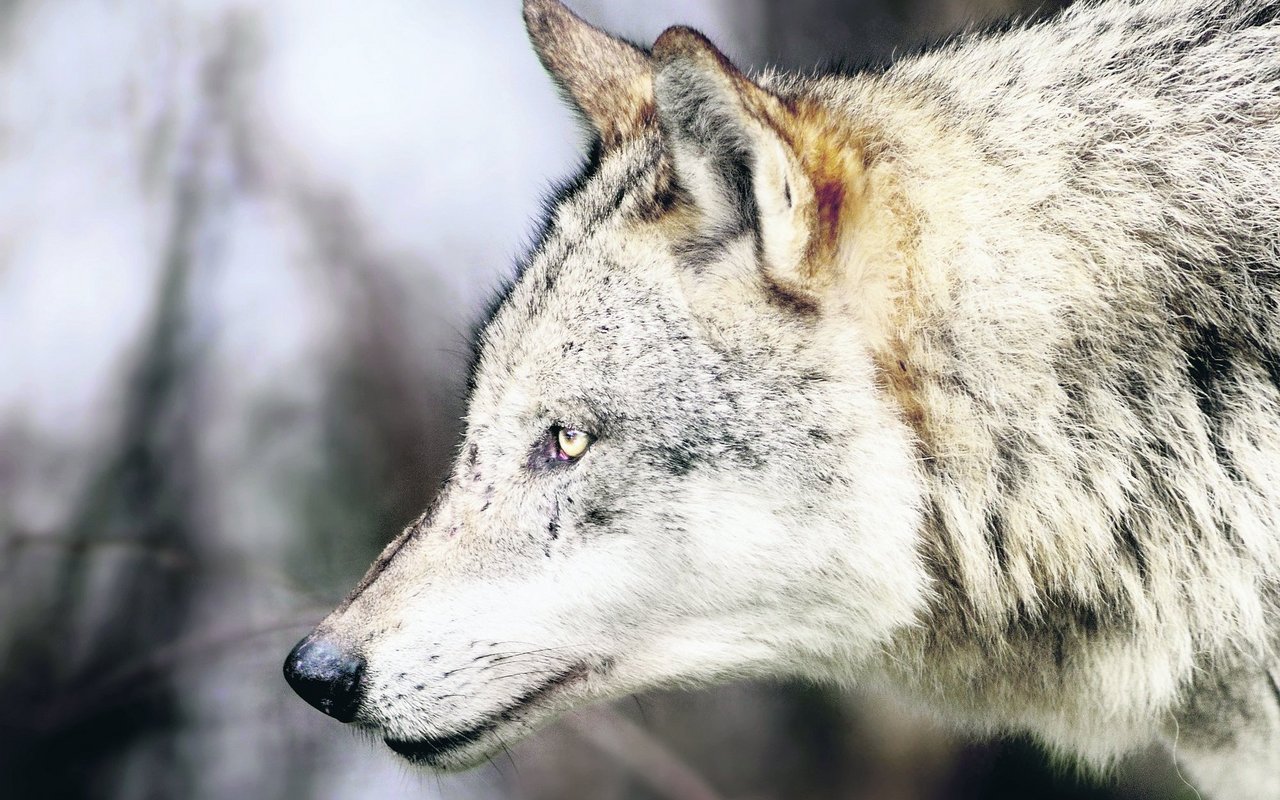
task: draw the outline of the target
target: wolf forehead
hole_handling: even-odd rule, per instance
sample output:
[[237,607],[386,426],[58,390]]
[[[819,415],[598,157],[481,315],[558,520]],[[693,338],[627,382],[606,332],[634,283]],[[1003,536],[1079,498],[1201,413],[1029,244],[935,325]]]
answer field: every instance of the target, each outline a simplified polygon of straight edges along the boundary
[[[794,447],[825,447],[830,434],[811,425],[784,432],[769,429],[767,409],[786,406],[788,420],[804,420],[817,402],[808,390],[823,387],[829,376],[780,325],[771,336],[757,331],[745,342],[707,334],[704,315],[685,294],[690,273],[698,271],[686,248],[692,234],[682,205],[690,202],[669,174],[661,133],[655,127],[594,157],[581,174],[554,196],[537,242],[498,295],[476,332],[469,415],[473,438],[496,426],[512,430],[503,420],[512,411],[522,416],[525,436],[542,424],[584,425],[597,435],[625,434],[640,460],[630,463],[678,477],[700,469],[762,468],[770,459],[770,450],[795,438]],[[714,244],[703,241],[694,261],[705,261],[712,249],[729,247],[744,231],[726,231]]]
[[[628,396],[661,389],[678,365],[691,374],[693,366],[733,357],[727,352],[712,353],[695,335],[689,309],[682,295],[680,271],[690,266],[679,250],[689,234],[678,186],[670,175],[661,134],[656,127],[602,152],[598,147],[584,169],[548,200],[546,218],[528,255],[517,264],[514,277],[499,289],[474,331],[470,384],[472,406],[487,405],[514,382],[537,381],[537,395],[551,398],[558,393],[589,402],[603,394],[616,393],[619,383],[626,382]],[[726,363],[715,365],[716,372],[732,368]]]
[[[596,153],[575,177],[557,190],[546,203],[546,216],[528,254],[517,263],[514,276],[504,281],[473,328],[472,392],[484,373],[510,374],[531,345],[551,343],[529,338],[531,334],[581,334],[597,330],[604,320],[624,321],[628,311],[653,293],[654,272],[622,254],[632,224],[654,217],[661,146],[656,134],[603,154]],[[580,343],[565,342],[570,351],[581,351]]]

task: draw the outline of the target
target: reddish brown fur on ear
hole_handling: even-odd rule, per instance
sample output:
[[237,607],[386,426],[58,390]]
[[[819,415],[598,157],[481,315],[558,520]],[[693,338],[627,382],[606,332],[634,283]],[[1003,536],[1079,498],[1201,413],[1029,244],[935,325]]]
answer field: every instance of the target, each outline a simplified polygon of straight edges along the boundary
[[524,0],[524,18],[531,41],[542,63],[597,131],[606,149],[640,133],[652,118],[654,105],[652,70],[648,55],[635,45],[598,30],[581,19],[557,0]]
[[[683,147],[677,151],[721,155],[745,148],[753,151],[755,206],[764,235],[767,283],[790,298],[814,299],[840,281],[844,245],[856,234],[864,250],[885,225],[867,195],[884,187],[873,176],[874,157],[867,144],[867,131],[809,99],[778,96],[743,73],[711,41],[693,29],[676,26],[663,31],[653,46],[657,111],[665,136]],[[709,191],[724,190],[727,180]]]

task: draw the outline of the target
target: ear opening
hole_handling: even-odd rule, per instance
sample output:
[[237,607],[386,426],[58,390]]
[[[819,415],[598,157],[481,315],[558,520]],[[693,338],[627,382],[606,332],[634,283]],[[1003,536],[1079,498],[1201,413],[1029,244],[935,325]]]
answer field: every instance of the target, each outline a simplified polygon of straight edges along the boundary
[[524,0],[523,13],[530,40],[541,62],[562,90],[598,135],[602,146],[608,149],[638,135],[651,122],[654,106],[652,66],[648,54],[636,45],[608,34],[588,24],[557,0]]
[[670,155],[676,183],[693,201],[712,233],[730,235],[753,229],[757,220],[751,178],[754,157],[752,140],[756,125],[741,102],[740,73],[700,34],[685,27],[667,29],[654,44],[655,92],[658,120]]
[[839,237],[838,230],[824,230],[824,221],[838,224],[843,198],[836,183],[819,192],[804,162],[803,126],[786,103],[749,79],[701,34],[679,26],[662,33],[654,47],[656,109],[675,182],[697,209],[699,235],[708,245],[746,234],[753,235],[765,285],[797,308],[814,306],[821,276],[815,266],[824,255],[819,236]]

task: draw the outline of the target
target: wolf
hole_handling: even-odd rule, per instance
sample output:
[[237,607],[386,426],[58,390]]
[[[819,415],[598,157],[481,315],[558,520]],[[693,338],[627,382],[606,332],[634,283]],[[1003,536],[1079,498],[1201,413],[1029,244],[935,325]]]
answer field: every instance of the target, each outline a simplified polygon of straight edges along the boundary
[[555,199],[540,239],[478,333],[464,439],[436,504],[389,544],[354,591],[286,659],[288,682],[321,711],[377,733],[395,752],[437,769],[463,769],[570,709],[647,689],[772,676],[890,688],[971,732],[1029,732],[1053,750],[1104,768],[1135,748],[1166,745],[1201,791],[1214,798],[1280,798],[1280,1],[1266,0],[1122,0],[1080,3],[1053,19],[960,38],[877,71],[746,75],[696,30],[672,26],[647,50],[593,28],[555,0],[525,0],[524,16],[537,55],[594,134],[590,164]]

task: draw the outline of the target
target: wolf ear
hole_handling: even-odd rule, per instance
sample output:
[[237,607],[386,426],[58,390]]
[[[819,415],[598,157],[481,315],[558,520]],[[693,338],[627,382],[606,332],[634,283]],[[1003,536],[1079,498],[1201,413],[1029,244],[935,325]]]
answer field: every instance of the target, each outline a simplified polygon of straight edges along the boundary
[[812,271],[820,259],[823,214],[830,215],[797,153],[796,133],[802,129],[787,105],[744,75],[703,35],[682,26],[666,30],[654,44],[656,112],[670,156],[674,181],[698,209],[700,238],[713,243],[740,234],[756,234],[764,274],[773,288],[783,290],[794,299],[811,304],[818,289]]
[[637,46],[603,32],[586,23],[557,0],[525,0],[523,11],[528,34],[541,62],[599,135],[602,145],[607,149],[639,133],[653,114],[653,90],[652,69],[649,56]]

